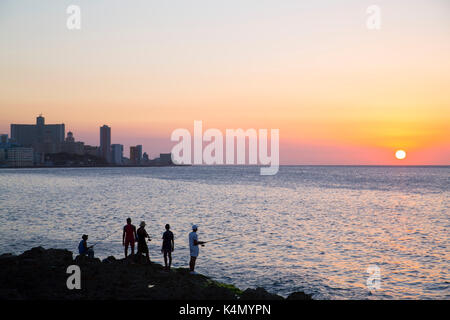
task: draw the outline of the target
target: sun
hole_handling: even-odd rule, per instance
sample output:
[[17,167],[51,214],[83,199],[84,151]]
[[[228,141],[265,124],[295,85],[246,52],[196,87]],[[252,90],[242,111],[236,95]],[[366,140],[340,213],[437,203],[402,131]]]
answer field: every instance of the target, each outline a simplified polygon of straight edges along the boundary
[[406,152],[403,150],[397,150],[395,154],[395,156],[398,160],[402,160],[406,158]]

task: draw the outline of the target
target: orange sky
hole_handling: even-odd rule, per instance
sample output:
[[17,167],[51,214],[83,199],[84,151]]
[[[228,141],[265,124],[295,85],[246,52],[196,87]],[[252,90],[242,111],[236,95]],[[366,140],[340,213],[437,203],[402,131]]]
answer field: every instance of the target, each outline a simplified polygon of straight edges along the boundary
[[[271,1],[230,2],[219,4],[201,1],[188,5],[179,0],[169,5],[138,1],[132,6],[120,2],[78,1],[82,11],[82,28],[78,31],[67,31],[65,24],[67,3],[43,1],[38,5],[31,1],[4,1],[0,6],[0,102],[1,109],[0,133],[9,133],[9,123],[33,123],[37,114],[43,113],[48,123],[66,123],[66,131],[72,130],[76,138],[97,145],[99,127],[104,124],[112,126],[112,143],[141,144],[152,157],[171,150],[170,133],[181,126],[193,130],[193,120],[202,120],[205,128],[280,128],[280,163],[286,164],[450,164],[450,5],[445,1],[378,1],[382,11],[382,29],[370,32],[365,25],[367,4],[349,0],[337,5],[335,1],[319,1],[307,4],[288,0],[281,4]],[[404,149],[408,154],[404,161],[395,160],[395,149]]]

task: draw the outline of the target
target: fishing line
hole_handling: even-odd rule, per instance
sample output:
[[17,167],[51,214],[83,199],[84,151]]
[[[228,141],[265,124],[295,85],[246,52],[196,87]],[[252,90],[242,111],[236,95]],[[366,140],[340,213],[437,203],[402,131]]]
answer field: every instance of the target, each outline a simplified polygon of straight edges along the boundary
[[118,231],[114,230],[101,240],[97,241],[96,243],[92,245],[92,247],[97,246],[95,245],[99,244],[107,239],[116,232]]
[[[249,234],[246,232],[244,233],[236,234],[222,237],[206,241],[204,241],[204,243],[208,243],[220,240],[229,238],[239,236],[241,236],[245,234]],[[258,231],[253,231],[256,232]]]

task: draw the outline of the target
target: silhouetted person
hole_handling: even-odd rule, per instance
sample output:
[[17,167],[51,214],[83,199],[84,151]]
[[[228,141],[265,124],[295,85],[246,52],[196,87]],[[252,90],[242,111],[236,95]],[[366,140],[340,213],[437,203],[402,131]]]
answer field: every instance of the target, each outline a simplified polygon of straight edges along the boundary
[[[170,269],[172,262],[172,256],[171,254],[174,250],[174,236],[172,232],[170,230],[170,225],[166,223],[165,227],[166,231],[163,234],[162,239],[163,239],[161,251],[164,255],[164,261],[166,270],[170,270]],[[167,256],[169,259],[169,265],[167,262]]]
[[82,235],[82,240],[80,241],[78,249],[79,249],[79,254],[82,255],[86,255],[90,258],[93,258],[94,256],[93,246],[87,246],[88,235],[84,235],[86,234]]
[[143,253],[147,254],[146,255],[146,259],[147,263],[150,263],[149,252],[147,244],[146,239],[147,238],[151,241],[150,237],[146,231],[145,229],[145,225],[146,225],[144,221],[141,221],[140,226],[137,231],[138,247],[137,253],[140,261]]
[[190,256],[190,274],[196,274],[195,270],[194,272],[196,260],[198,256],[199,252],[199,248],[198,245],[204,245],[204,242],[200,241],[198,241],[198,237],[197,232],[198,229],[196,225],[193,225],[192,228],[193,231],[189,234],[189,238]]
[[131,248],[131,254],[134,255],[134,246],[135,240],[137,237],[136,231],[136,227],[135,226],[131,224],[131,218],[127,218],[127,225],[124,226],[123,231],[123,245],[125,248],[125,259],[128,255],[128,247],[130,244]]

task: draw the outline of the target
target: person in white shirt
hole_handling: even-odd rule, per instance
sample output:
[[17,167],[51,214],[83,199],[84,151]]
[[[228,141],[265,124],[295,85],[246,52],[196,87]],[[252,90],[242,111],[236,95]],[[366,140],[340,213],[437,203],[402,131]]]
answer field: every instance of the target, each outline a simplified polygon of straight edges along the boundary
[[196,274],[194,270],[195,268],[196,259],[197,259],[199,252],[199,245],[204,245],[204,242],[200,241],[198,241],[198,237],[197,232],[198,228],[197,225],[193,225],[192,228],[193,231],[189,234],[189,238],[190,256],[190,273],[192,274]]

